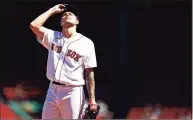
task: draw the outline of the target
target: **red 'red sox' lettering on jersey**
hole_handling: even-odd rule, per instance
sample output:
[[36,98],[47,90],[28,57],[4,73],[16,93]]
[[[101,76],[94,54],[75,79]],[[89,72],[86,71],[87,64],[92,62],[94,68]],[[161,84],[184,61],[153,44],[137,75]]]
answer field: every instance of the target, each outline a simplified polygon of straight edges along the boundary
[[78,62],[80,57],[81,57],[78,53],[70,49],[68,50],[66,55],[69,57],[73,58],[74,60]]
[[63,36],[61,32],[52,30],[47,28],[45,28],[45,34],[43,39],[39,41],[42,45],[48,49],[47,67],[47,71],[46,74],[47,78],[52,81],[56,81],[61,83],[65,83],[75,85],[84,85],[85,83],[85,79],[83,73],[84,73],[84,69],[89,68],[93,68],[97,67],[97,63],[96,59],[95,50],[94,44],[92,40],[80,33],[78,33],[71,39],[69,39],[64,36]]

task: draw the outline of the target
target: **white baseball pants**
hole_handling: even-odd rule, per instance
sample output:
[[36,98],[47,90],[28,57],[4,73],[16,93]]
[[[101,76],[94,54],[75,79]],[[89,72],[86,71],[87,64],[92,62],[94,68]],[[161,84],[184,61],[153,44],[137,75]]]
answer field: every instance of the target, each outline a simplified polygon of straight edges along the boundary
[[42,119],[82,119],[82,116],[84,104],[84,99],[85,101],[83,86],[69,87],[64,86],[60,85],[57,85],[50,83],[50,85],[48,89],[46,98],[44,104],[42,114]]

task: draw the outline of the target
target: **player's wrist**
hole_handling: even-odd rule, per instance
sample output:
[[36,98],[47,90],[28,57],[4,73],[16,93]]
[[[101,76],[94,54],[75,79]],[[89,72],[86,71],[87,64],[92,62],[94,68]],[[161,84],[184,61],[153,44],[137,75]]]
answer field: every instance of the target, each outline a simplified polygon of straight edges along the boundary
[[48,12],[52,15],[56,13],[54,8],[53,7],[49,9]]
[[89,104],[97,104],[95,98],[89,98]]

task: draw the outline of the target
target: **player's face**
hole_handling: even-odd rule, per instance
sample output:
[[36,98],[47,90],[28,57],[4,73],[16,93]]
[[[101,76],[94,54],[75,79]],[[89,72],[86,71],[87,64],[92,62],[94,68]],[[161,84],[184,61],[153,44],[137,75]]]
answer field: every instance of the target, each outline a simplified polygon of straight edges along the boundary
[[61,22],[64,26],[66,23],[70,24],[68,23],[75,25],[77,25],[79,22],[78,18],[71,12],[66,12],[62,15]]

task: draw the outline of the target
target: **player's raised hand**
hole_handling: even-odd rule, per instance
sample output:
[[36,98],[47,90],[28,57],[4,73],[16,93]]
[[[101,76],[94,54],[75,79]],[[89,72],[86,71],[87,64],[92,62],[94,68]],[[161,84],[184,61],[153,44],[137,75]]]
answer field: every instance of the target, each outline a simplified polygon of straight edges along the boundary
[[59,4],[55,5],[55,6],[50,9],[52,9],[54,13],[60,13],[64,11],[65,9],[65,5],[63,4]]

